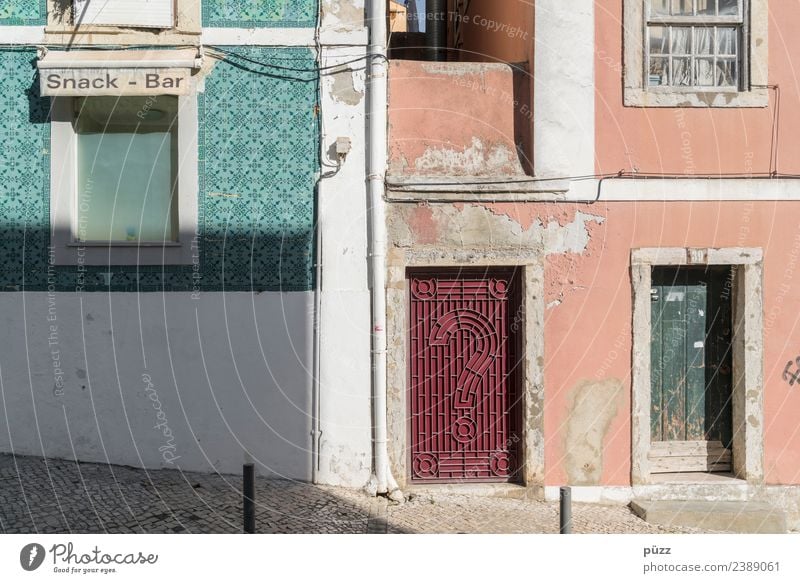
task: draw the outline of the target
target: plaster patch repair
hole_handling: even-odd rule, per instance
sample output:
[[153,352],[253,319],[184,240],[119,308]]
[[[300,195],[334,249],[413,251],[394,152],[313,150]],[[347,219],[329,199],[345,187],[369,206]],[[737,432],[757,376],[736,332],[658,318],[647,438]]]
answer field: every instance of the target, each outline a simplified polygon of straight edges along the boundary
[[365,93],[365,80],[363,72],[353,71],[352,69],[344,67],[330,75],[329,87],[330,95],[336,101],[351,106],[359,105],[363,100]]
[[616,378],[601,381],[587,380],[580,381],[572,390],[568,402],[566,429],[564,437],[565,465],[570,484],[580,486],[600,484],[603,466],[604,442],[612,422],[618,411],[623,394],[622,382]]

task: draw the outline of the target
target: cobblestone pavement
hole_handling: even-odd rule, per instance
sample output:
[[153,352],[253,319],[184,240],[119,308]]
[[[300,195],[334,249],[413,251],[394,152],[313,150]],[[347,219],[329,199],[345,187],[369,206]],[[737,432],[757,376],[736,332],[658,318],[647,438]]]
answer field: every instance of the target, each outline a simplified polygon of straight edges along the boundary
[[[103,533],[178,533],[241,533],[242,523],[241,477],[189,473],[172,470],[148,471],[126,467],[81,463],[32,457],[0,455],[0,532],[15,533]],[[292,481],[258,479],[256,521],[259,532],[273,533],[366,533],[371,499],[362,493],[334,488],[322,488]]]
[[[429,533],[500,533],[515,534],[534,533],[557,534],[559,530],[559,503],[479,496],[463,496],[451,494],[422,495],[416,496],[412,494],[407,502],[400,506],[393,506],[388,508],[388,533],[408,532]],[[577,534],[627,533],[650,534],[683,533],[698,533],[705,532],[696,529],[654,526],[647,523],[635,516],[626,505],[613,506],[573,503],[573,532]]]
[[[134,468],[20,456],[0,455],[0,533],[138,533],[235,533],[241,531],[241,477],[188,473],[172,470],[148,471]],[[416,494],[400,506],[369,497],[362,492],[281,480],[257,479],[257,528],[261,533],[556,533],[558,528],[558,504],[535,501],[448,494]],[[687,529],[666,529],[649,525],[633,515],[627,507],[574,504],[574,532],[611,533],[698,532]]]

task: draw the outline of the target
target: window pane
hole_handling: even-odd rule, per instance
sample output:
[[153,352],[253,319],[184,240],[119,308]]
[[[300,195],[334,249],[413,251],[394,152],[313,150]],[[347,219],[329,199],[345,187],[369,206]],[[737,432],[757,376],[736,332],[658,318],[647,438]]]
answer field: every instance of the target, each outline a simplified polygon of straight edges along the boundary
[[696,54],[705,55],[709,55],[713,54],[714,27],[697,27],[694,29]]
[[697,15],[716,15],[716,0],[697,0]]
[[679,86],[692,86],[691,71],[691,60],[688,58],[672,58],[672,75],[673,73],[672,85]]
[[691,27],[671,27],[672,45],[672,54],[681,55],[687,55],[691,54]]
[[672,15],[692,15],[693,11],[692,0],[672,0]]
[[653,15],[670,15],[670,0],[650,0],[650,13]]
[[712,86],[715,84],[714,67],[714,60],[713,59],[696,59],[696,86]]
[[739,15],[739,5],[738,0],[719,0],[719,15]]
[[669,54],[668,33],[668,27],[649,27],[650,47],[650,54]]
[[651,86],[669,85],[668,58],[655,57],[650,59],[648,83]]
[[716,85],[722,87],[738,86],[738,69],[736,59],[718,59],[716,69]]
[[719,27],[717,33],[717,54],[728,55],[737,55],[737,42],[738,30],[734,27]]
[[91,97],[78,99],[76,124],[78,168],[78,239],[88,241],[164,242],[177,240],[176,207],[173,203],[177,172],[177,97],[161,96],[156,98],[138,97]]

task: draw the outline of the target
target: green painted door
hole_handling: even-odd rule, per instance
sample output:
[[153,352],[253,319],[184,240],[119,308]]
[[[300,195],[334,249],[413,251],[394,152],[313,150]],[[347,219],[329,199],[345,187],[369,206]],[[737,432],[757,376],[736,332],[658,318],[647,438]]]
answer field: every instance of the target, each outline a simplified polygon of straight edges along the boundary
[[[732,385],[731,322],[731,268],[654,268],[651,295],[651,435],[653,443],[679,442],[687,445],[681,448],[672,447],[672,455],[687,459],[666,464],[664,471],[727,470],[720,454],[727,452],[724,459],[729,467],[732,435],[731,392]],[[705,456],[712,450],[719,455],[706,466],[697,459],[688,459],[693,456]],[[704,449],[703,444],[713,444]]]

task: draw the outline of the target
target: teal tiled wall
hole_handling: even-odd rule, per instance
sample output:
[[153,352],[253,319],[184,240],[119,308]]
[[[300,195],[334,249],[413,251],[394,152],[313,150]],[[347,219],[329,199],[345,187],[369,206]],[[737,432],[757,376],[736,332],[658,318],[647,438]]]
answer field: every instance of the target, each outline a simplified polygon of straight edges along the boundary
[[95,291],[187,291],[199,288],[204,291],[303,291],[313,289],[315,198],[319,143],[316,109],[317,80],[314,57],[309,49],[236,48],[229,62],[219,62],[206,81],[206,92],[199,94],[199,257],[197,266],[115,266],[87,267],[86,271],[49,265],[49,146],[49,99],[39,96],[34,49],[0,49],[0,185],[0,289],[33,291],[47,289]]
[[316,23],[318,7],[318,0],[203,0],[202,4],[203,18],[203,26],[214,27],[254,28],[265,27],[314,27]]
[[46,0],[0,0],[0,26],[5,25],[30,26],[45,25],[47,13],[46,6]]

